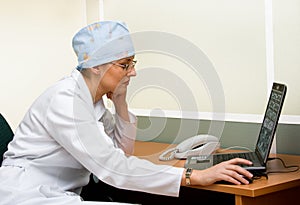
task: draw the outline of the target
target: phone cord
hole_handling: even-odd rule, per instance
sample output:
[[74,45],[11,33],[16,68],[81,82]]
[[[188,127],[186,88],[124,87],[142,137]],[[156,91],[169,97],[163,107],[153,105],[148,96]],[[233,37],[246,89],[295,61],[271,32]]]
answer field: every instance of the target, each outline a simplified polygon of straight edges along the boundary
[[[177,148],[173,148],[168,150],[167,150],[164,152],[159,156],[159,160],[164,161],[166,161],[174,159],[175,155],[179,150]],[[169,157],[165,157],[168,153]]]

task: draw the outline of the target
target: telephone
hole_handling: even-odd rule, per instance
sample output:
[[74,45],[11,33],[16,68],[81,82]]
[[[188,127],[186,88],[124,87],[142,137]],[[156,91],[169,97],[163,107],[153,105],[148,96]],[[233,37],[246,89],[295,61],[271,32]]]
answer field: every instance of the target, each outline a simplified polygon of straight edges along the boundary
[[[169,149],[164,152],[159,156],[159,160],[165,161],[170,160],[175,158],[180,159],[186,159],[188,156],[193,155],[209,155],[211,154],[220,147],[220,143],[218,138],[212,135],[205,134],[201,134],[192,137],[185,140],[179,144],[174,148]],[[166,155],[170,155],[167,158]]]

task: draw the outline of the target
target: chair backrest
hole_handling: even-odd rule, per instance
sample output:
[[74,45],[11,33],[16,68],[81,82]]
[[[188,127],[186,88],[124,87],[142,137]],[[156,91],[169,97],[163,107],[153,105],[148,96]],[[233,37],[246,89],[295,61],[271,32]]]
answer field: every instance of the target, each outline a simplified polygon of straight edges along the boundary
[[0,112],[0,166],[2,163],[3,159],[3,155],[6,150],[7,152],[7,146],[9,142],[13,139],[14,134],[10,126],[6,120],[2,115]]

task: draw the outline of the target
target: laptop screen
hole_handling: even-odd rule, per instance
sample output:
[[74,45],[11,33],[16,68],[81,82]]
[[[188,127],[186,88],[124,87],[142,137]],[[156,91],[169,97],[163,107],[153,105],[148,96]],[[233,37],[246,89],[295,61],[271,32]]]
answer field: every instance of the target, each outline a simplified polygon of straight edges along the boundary
[[275,83],[273,83],[272,89],[270,94],[268,103],[264,117],[256,146],[256,152],[260,156],[264,163],[266,163],[268,157],[270,152],[271,147],[276,130],[276,129],[281,111],[286,92],[287,87],[283,84]]

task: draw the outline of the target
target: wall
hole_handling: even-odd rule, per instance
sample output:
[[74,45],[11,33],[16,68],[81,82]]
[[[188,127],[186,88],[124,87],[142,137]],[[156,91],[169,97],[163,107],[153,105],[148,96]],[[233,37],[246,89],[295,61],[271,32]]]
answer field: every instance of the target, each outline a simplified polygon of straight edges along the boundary
[[24,1],[14,0],[1,0],[0,5],[0,26],[1,24],[0,41],[1,46],[0,53],[1,65],[0,84],[1,102],[0,100],[1,113],[6,117],[13,129],[15,129],[29,107],[37,96],[43,92],[46,88],[64,76],[69,74],[76,65],[76,59],[75,54],[72,49],[71,42],[73,36],[86,22],[85,0],[45,0],[41,1],[35,0],[28,0]]
[[[189,42],[200,49],[212,65],[211,69],[214,69],[220,81],[224,93],[226,114],[236,114],[246,119],[248,114],[261,115],[264,111],[266,101],[273,81],[286,83],[289,89],[287,99],[283,111],[283,115],[299,118],[300,110],[299,82],[293,73],[299,64],[297,53],[299,38],[299,27],[292,25],[299,25],[299,1],[292,0],[283,2],[279,1],[273,1],[249,0],[211,0],[191,0],[185,3],[179,0],[153,1],[129,0],[125,2],[120,0],[104,1],[104,19],[111,19],[125,21],[133,34],[144,32],[144,38],[147,38],[146,32],[155,31],[178,36],[178,41],[173,44],[179,43],[179,37],[187,41],[186,46],[190,46]],[[181,92],[182,87],[189,88],[184,92],[192,92],[196,106],[182,111],[204,112],[213,112],[213,92],[208,89],[209,83],[200,69],[206,69],[201,65],[195,68],[191,62],[186,62],[184,58],[176,53],[164,53],[154,49],[156,45],[153,45],[153,50],[137,50],[137,58],[139,62],[137,69],[141,74],[147,69],[159,68],[163,69],[171,75],[175,75],[183,81],[176,84],[170,81],[165,86],[176,86],[176,93],[172,90],[164,90],[149,86],[153,81],[152,76],[143,80],[149,83],[142,88],[137,88],[131,97],[131,108],[146,109],[160,108],[164,110],[180,110],[183,103],[176,95]],[[190,56],[194,54],[192,48],[177,47],[169,44],[175,49],[184,49]],[[161,103],[157,102],[155,98],[148,98],[153,94],[158,95]],[[199,71],[200,75],[195,75],[195,69]],[[268,12],[273,13],[270,20]],[[153,39],[144,39],[145,42]],[[203,57],[196,54],[198,58]],[[152,44],[163,42],[153,42]],[[289,32],[285,32],[288,28]]]
[[[196,134],[207,134],[212,121],[207,120],[180,119],[176,118],[147,117],[143,116],[138,116],[138,122],[137,139],[144,141],[151,141],[167,143],[179,143],[180,141]],[[224,128],[220,140],[222,148],[237,149],[237,148],[254,150],[259,131],[261,124],[257,123],[238,122],[226,121],[224,124]],[[290,124],[279,124],[277,128],[276,137],[276,149],[271,152],[300,155],[300,146],[299,148],[300,141],[299,137],[300,129],[300,125]],[[195,132],[195,126],[197,129]]]
[[[239,144],[249,148],[253,148],[262,120],[270,90],[273,81],[284,83],[288,86],[287,95],[280,120],[273,150],[288,153],[300,154],[299,144],[299,135],[295,132],[299,130],[300,116],[300,84],[297,73],[300,64],[298,56],[300,30],[300,2],[296,0],[281,1],[277,0],[242,0],[194,0],[184,1],[176,0],[154,1],[138,0],[102,0],[103,8],[100,12],[104,19],[120,20],[126,22],[132,33],[137,51],[136,58],[138,62],[136,67],[137,77],[131,81],[128,93],[128,99],[130,107],[139,117],[139,126],[138,135],[140,139],[169,142],[176,143],[194,134],[212,131],[220,130],[222,145],[228,147]],[[160,33],[157,38],[151,39],[150,32]],[[218,124],[210,128],[212,123]]]
[[[15,129],[25,113],[36,97],[51,84],[70,72],[76,65],[76,59],[71,46],[71,40],[76,31],[86,24],[102,19],[116,19],[125,21],[132,32],[159,31],[182,39],[198,48],[212,64],[214,72],[221,84],[224,96],[224,109],[226,114],[223,118],[221,142],[224,147],[239,145],[252,148],[258,132],[268,93],[270,82],[274,80],[287,83],[288,93],[277,135],[277,152],[300,154],[299,124],[300,88],[297,74],[300,62],[298,57],[299,43],[300,8],[298,0],[276,1],[243,0],[183,1],[176,0],[154,1],[142,0],[45,0],[41,1],[33,0],[20,1],[14,0],[2,0],[0,4],[0,14],[1,72],[0,79],[1,99],[0,103],[1,111]],[[175,143],[197,133],[207,133],[210,127],[213,109],[214,90],[207,87],[210,83],[204,78],[205,72],[196,73],[197,69],[179,57],[157,52],[140,52],[136,55],[138,60],[137,69],[138,76],[130,84],[129,105],[138,116],[138,139]],[[266,12],[266,7],[272,12],[271,27],[266,28],[266,21],[271,21]],[[161,75],[151,72],[151,69],[157,69],[169,75]],[[178,138],[174,139],[178,134],[178,129],[182,130],[179,134],[184,133]],[[268,44],[267,40],[271,40],[273,47]],[[190,48],[183,47],[181,50],[185,51]],[[143,82],[144,87],[137,87]],[[159,83],[164,86],[158,86],[154,83]],[[169,79],[174,76],[175,81]]]

